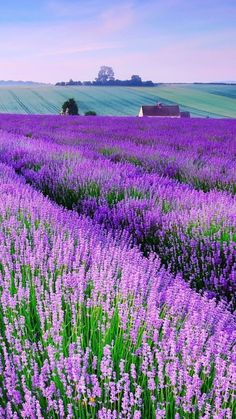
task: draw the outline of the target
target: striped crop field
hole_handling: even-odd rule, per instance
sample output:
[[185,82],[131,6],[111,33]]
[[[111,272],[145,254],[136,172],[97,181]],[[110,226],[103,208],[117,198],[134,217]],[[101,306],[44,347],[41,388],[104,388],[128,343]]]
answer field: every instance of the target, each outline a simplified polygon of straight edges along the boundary
[[58,114],[64,101],[71,97],[75,98],[78,104],[81,115],[88,110],[94,110],[99,115],[122,116],[133,116],[137,115],[141,105],[149,105],[161,102],[168,104],[178,103],[183,111],[185,110],[190,111],[192,116],[200,117],[227,118],[236,118],[236,85],[204,85],[185,84],[181,85],[162,85],[153,88],[127,87],[62,87],[48,86],[26,87],[0,87],[0,113],[41,114]]

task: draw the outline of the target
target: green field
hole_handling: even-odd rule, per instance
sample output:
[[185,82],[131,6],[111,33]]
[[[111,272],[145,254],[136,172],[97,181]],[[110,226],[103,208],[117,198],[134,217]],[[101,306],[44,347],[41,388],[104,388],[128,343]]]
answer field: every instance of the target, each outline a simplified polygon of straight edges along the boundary
[[204,117],[207,116],[219,118],[224,117],[236,118],[236,85],[186,85],[162,85],[153,88],[127,87],[60,87],[48,86],[26,87],[0,87],[0,113],[54,114],[58,114],[64,101],[70,97],[74,97],[78,103],[81,114],[89,110],[94,110],[100,115],[137,115],[141,105],[155,104],[157,102],[170,103],[178,103],[182,110],[189,110],[192,116]]

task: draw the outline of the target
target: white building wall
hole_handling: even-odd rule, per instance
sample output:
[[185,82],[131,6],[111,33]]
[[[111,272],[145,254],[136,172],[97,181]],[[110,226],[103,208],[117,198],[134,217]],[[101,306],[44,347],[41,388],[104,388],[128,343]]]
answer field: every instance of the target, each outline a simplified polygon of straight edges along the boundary
[[138,116],[141,117],[143,117],[143,111],[141,106]]

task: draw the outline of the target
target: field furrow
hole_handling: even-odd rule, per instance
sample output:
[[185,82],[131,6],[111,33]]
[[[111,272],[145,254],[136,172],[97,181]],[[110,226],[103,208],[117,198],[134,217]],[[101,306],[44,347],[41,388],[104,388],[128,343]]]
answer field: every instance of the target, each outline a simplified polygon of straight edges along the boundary
[[[28,418],[167,419],[231,418],[236,416],[235,394],[236,322],[236,120],[200,119],[163,120],[132,118],[66,116],[0,115],[0,418]],[[39,105],[54,110],[52,103],[37,95],[31,94],[39,99]],[[11,94],[23,111],[28,112],[21,99]],[[93,94],[83,93],[87,104]],[[119,103],[118,96],[113,103],[113,111]]]

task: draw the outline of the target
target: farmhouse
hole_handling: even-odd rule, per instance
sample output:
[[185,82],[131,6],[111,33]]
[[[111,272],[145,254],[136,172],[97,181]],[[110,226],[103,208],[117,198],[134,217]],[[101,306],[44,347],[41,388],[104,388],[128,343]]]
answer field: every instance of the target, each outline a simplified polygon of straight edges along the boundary
[[190,118],[190,112],[188,111],[181,111],[180,114],[181,114],[181,118]]
[[180,110],[179,105],[165,105],[161,103],[157,103],[156,105],[148,106],[141,106],[138,117],[143,117],[145,116],[150,117],[166,117],[175,118],[186,117],[190,117],[190,116],[189,112],[180,112]]

